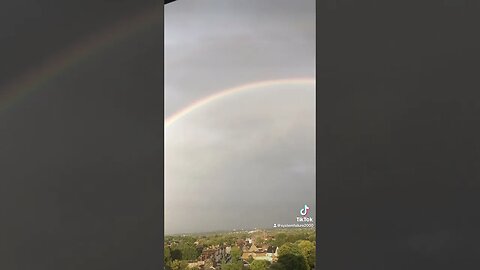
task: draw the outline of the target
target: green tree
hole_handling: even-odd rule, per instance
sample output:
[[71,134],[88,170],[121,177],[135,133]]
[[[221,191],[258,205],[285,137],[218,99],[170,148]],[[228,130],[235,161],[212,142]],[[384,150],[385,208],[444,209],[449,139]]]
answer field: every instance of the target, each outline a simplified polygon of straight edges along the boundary
[[292,270],[309,270],[310,268],[304,256],[302,255],[289,254],[285,254],[280,256],[279,255],[278,262],[281,264],[287,269]]
[[271,264],[269,268],[267,269],[272,270],[287,270],[284,265],[283,265],[280,263],[276,262],[276,263]]
[[283,265],[290,270],[309,270],[310,268],[305,257],[298,246],[292,243],[286,243],[280,247],[278,252],[279,254],[278,262]]
[[261,245],[265,243],[265,240],[261,237],[259,236],[255,238],[255,245]]
[[300,250],[298,246],[293,243],[286,243],[279,247],[278,254],[279,256],[289,254],[302,255]]
[[175,260],[172,262],[171,269],[174,270],[184,270],[188,269],[188,263],[185,261]]
[[204,247],[203,245],[198,245],[197,244],[196,249],[198,256],[197,257],[201,255],[199,254],[202,254]]
[[243,270],[243,265],[242,261],[237,261],[235,262],[228,263],[226,264],[222,264],[221,267],[222,270]]
[[182,243],[177,246],[177,247],[180,251],[182,260],[196,260],[199,255],[198,251],[194,245],[189,243]]
[[294,243],[295,242],[300,239],[301,239],[301,235],[299,234],[295,234],[291,233],[293,234],[289,234],[286,239],[286,242]]
[[203,242],[203,245],[206,247],[208,247],[212,245],[213,245],[213,243],[212,239],[207,238],[207,240],[206,238]]
[[230,245],[235,245],[237,239],[236,238],[234,235],[229,235],[226,239],[227,244]]
[[171,258],[172,261],[177,260],[181,260],[182,258],[182,253],[180,249],[179,249],[177,245],[173,246],[172,246],[170,250]]
[[239,247],[235,247],[237,246],[233,247],[232,247],[230,252],[232,259],[233,262],[240,260],[241,255],[242,257],[242,252]]
[[211,259],[207,259],[205,262],[204,269],[210,269],[208,268],[213,267],[213,261]]
[[275,236],[274,245],[279,247],[286,243],[287,241],[287,235],[284,233],[279,233]]
[[269,267],[270,263],[268,261],[262,260],[254,260],[250,265],[250,269],[253,270],[267,270]]
[[166,246],[164,246],[164,262],[166,266],[170,266],[172,261],[170,247]]
[[315,252],[316,254],[315,246],[312,242],[305,240],[300,240],[296,243],[300,250],[302,254],[306,259],[308,264],[309,264],[310,268],[313,268],[315,264]]
[[181,239],[183,243],[194,244],[194,243],[196,240],[196,238],[191,236],[185,236]]
[[252,263],[254,260],[253,256],[251,255],[249,255],[247,261],[250,263]]
[[274,242],[276,242],[272,239],[268,239],[264,242],[269,245],[274,245]]

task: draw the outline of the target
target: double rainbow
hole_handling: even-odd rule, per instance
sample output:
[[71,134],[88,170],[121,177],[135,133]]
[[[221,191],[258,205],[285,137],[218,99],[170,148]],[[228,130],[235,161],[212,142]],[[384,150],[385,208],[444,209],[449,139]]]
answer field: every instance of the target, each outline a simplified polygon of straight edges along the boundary
[[[0,112],[1,112],[11,107],[27,96],[39,90],[50,81],[60,75],[71,67],[79,63],[83,60],[117,42],[125,39],[142,30],[162,21],[163,15],[163,5],[159,5],[129,19],[124,20],[93,35],[77,43],[51,58],[47,63],[27,73],[6,85],[0,87]],[[184,116],[207,104],[218,100],[226,96],[234,94],[239,92],[260,89],[270,86],[283,85],[302,85],[306,84],[315,85],[315,79],[309,78],[290,78],[255,82],[226,89],[196,101],[165,119],[165,128]]]

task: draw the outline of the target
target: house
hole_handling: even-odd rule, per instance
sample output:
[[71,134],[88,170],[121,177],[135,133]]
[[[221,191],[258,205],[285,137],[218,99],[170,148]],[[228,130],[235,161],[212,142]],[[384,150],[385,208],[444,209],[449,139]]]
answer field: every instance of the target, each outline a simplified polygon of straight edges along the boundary
[[243,252],[242,256],[240,257],[244,260],[248,260],[250,256],[254,257],[255,255],[255,253],[251,252],[250,252],[246,251],[248,252]]
[[267,249],[267,255],[272,256],[275,254],[276,256],[277,254],[278,247],[274,246],[269,246]]
[[244,252],[248,252],[251,246],[252,245],[249,245],[248,243],[246,244],[242,247],[242,251]]
[[267,254],[265,253],[257,253],[255,257],[252,258],[255,260],[264,260],[272,262],[273,260],[273,258],[265,255]]
[[244,260],[249,260],[250,256],[255,260],[264,260],[273,261],[273,257],[271,257],[267,256],[267,253],[263,252],[247,252],[243,253],[241,258]]
[[271,248],[270,246],[268,250],[267,248],[267,256],[272,258],[272,262],[276,262],[278,259],[278,247],[274,246],[271,246]]
[[274,246],[270,246],[267,250],[266,256],[272,259],[270,261],[274,262],[277,261],[278,257],[278,247]]
[[198,268],[202,269],[204,267],[205,263],[205,261],[199,261],[195,262],[189,262],[187,267],[190,268],[198,267]]
[[200,254],[199,260],[204,261],[205,261],[213,257],[215,253],[215,249],[205,249],[204,251],[203,249],[201,256]]
[[209,259],[205,261],[203,269],[215,269],[215,265],[216,265],[213,260]]
[[237,246],[241,246],[245,245],[245,241],[242,239],[238,239],[237,242]]
[[217,249],[214,254],[214,259],[217,264],[221,262],[224,257],[225,253],[224,254],[224,249]]
[[242,257],[243,260],[248,260],[250,256],[255,260],[266,260],[271,262],[276,261],[277,255],[276,251],[278,247],[271,246],[259,248],[254,244],[247,250],[244,250]]
[[251,252],[258,252],[259,251],[256,245],[254,244],[252,244],[252,245],[249,249],[248,251]]
[[217,246],[214,248],[204,249],[199,257],[199,261],[205,261],[204,269],[209,269],[209,267],[217,267],[217,265],[220,265],[223,260],[229,260],[230,255],[226,252],[227,248],[228,247],[222,246]]
[[257,245],[258,251],[261,252],[267,252],[267,251],[270,246],[268,244],[264,244],[260,246]]

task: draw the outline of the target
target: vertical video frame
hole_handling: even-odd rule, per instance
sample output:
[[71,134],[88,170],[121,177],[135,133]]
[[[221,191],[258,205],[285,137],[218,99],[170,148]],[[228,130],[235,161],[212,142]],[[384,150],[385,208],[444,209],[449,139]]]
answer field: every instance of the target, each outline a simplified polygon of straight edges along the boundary
[[316,248],[315,212],[315,0],[288,1],[282,0],[245,1],[231,0],[179,0],[165,5],[165,46],[164,59],[165,79],[164,168],[165,194],[164,269],[315,269]]

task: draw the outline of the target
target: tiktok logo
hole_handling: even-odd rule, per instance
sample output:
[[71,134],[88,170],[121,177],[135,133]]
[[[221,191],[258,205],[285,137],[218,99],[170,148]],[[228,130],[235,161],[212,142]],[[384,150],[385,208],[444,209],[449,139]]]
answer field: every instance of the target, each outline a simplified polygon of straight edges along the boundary
[[304,209],[303,207],[300,211],[300,213],[302,216],[306,216],[307,215],[309,211],[309,207],[305,204]]

